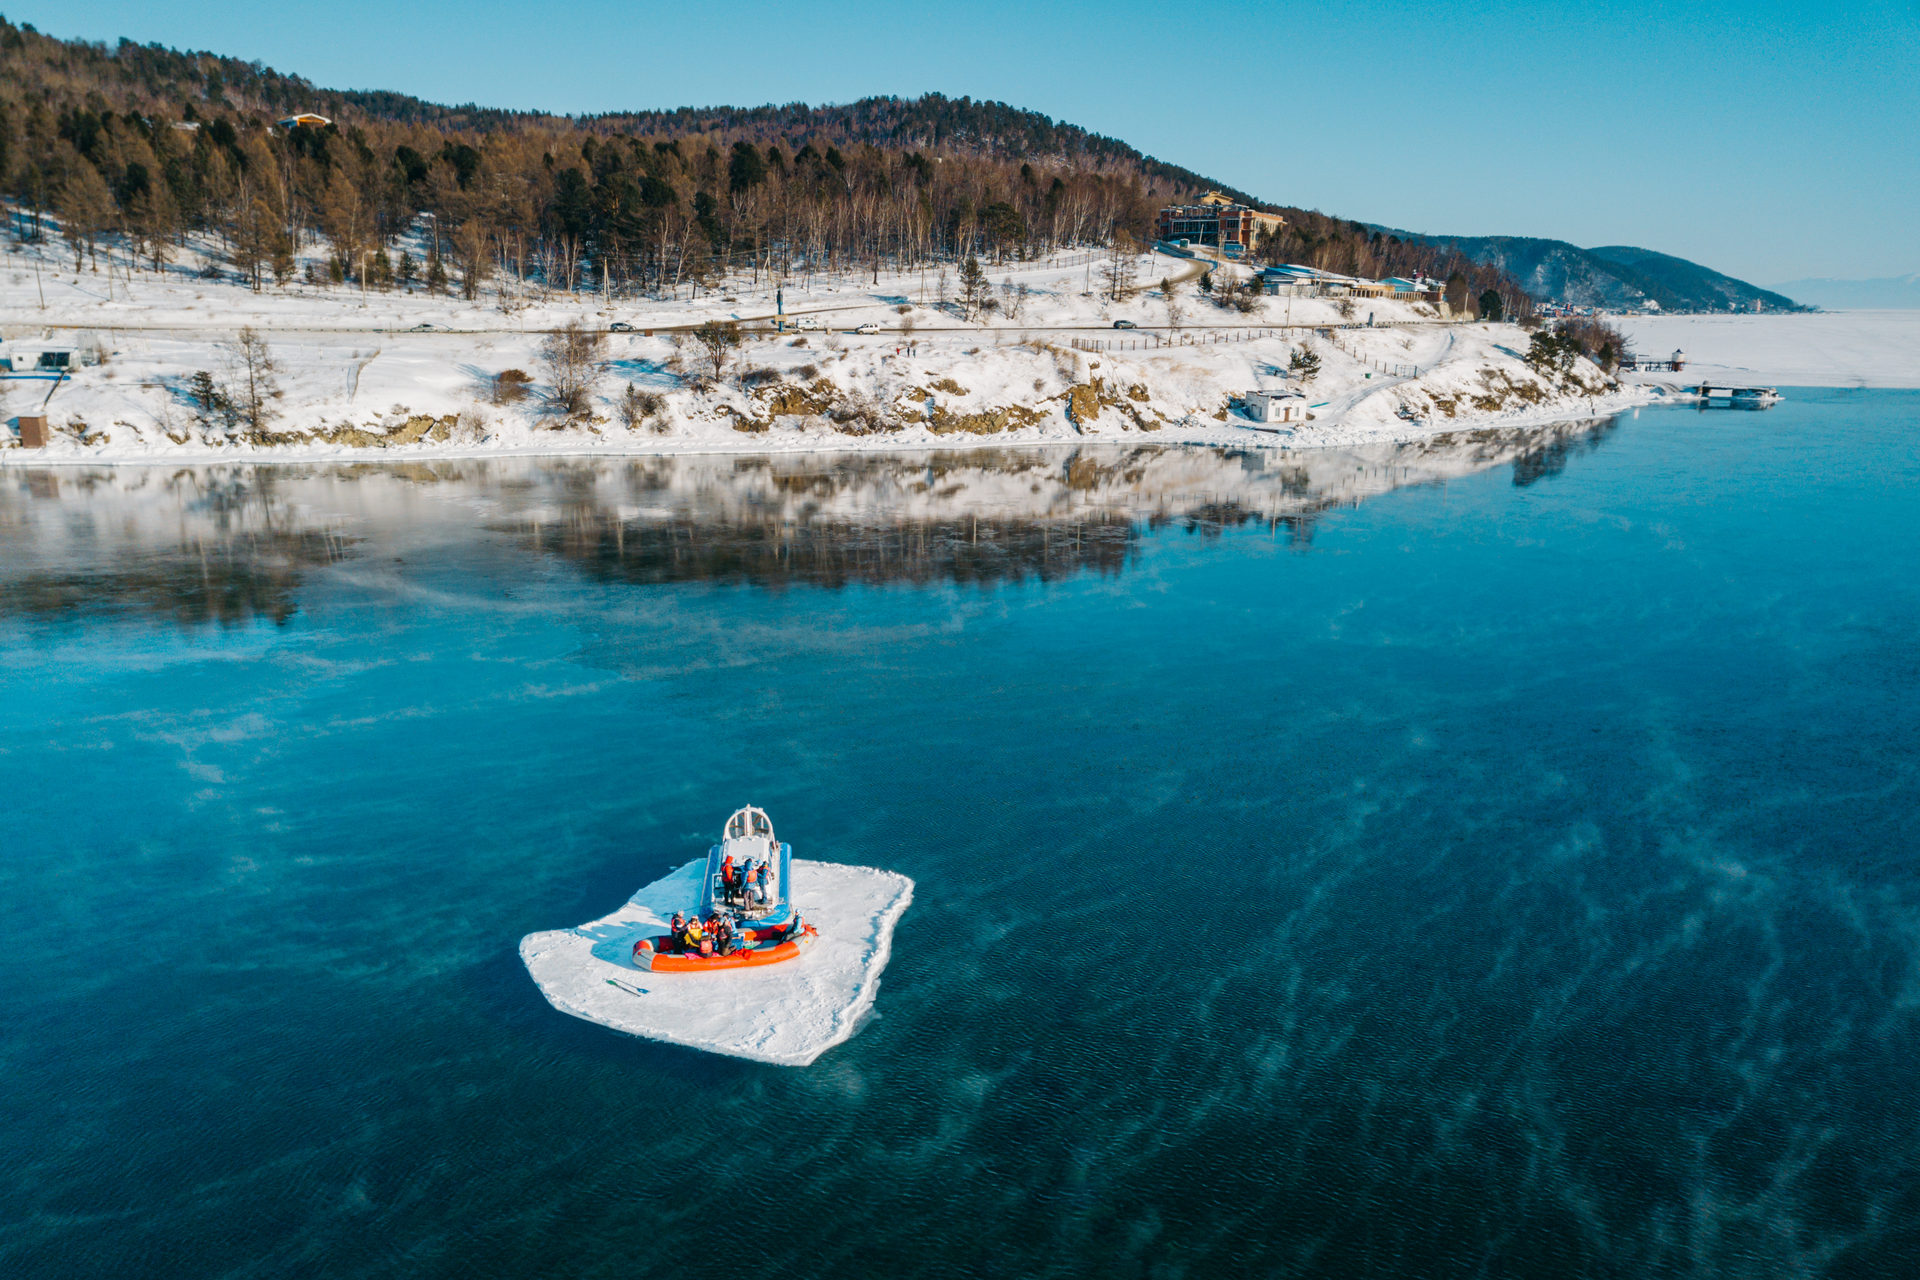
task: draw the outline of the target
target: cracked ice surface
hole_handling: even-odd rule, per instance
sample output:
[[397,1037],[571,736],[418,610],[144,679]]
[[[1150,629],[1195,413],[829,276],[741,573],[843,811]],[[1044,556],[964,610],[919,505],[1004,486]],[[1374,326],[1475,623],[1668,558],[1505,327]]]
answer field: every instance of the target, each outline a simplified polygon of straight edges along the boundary
[[653,973],[633,966],[631,947],[639,937],[664,933],[672,913],[697,903],[704,858],[640,889],[614,913],[576,928],[531,933],[520,943],[520,954],[537,985],[556,1009],[630,1034],[732,1056],[785,1065],[806,1065],[851,1036],[874,1003],[880,974],[889,960],[893,928],[912,900],[913,882],[905,876],[876,869],[795,859],[792,865],[796,907],[820,935],[796,960],[770,966],[699,973]]

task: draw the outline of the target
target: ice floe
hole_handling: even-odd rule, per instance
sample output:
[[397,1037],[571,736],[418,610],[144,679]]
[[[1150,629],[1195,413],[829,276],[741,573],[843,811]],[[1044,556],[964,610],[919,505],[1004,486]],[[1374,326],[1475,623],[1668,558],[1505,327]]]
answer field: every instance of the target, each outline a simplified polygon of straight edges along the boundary
[[794,961],[771,966],[689,974],[648,972],[634,967],[630,952],[637,938],[665,933],[672,913],[698,903],[704,858],[642,888],[614,913],[575,928],[534,933],[521,940],[520,955],[537,985],[556,1009],[630,1034],[723,1054],[783,1065],[805,1065],[852,1036],[874,1003],[881,973],[889,960],[894,927],[911,902],[914,882],[904,876],[878,869],[796,859],[793,863],[794,900],[802,916],[819,930],[818,940]]

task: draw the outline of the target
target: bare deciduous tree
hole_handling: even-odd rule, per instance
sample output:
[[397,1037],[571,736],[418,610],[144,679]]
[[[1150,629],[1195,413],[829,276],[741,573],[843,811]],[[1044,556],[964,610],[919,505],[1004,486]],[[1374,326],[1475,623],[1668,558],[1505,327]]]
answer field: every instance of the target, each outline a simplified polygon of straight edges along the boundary
[[231,382],[229,394],[236,415],[251,431],[261,431],[273,415],[270,401],[278,395],[277,369],[263,335],[249,326],[240,329],[227,351]]
[[601,331],[584,329],[578,321],[570,321],[565,328],[548,335],[541,345],[540,357],[549,385],[548,401],[551,408],[566,418],[583,416],[589,408],[592,390],[598,372],[597,363],[603,353],[606,339]]
[[1123,229],[1117,229],[1112,236],[1108,260],[1104,268],[1108,286],[1108,296],[1115,301],[1125,300],[1134,292],[1138,266],[1138,248],[1133,236]]
[[693,337],[702,348],[711,366],[714,379],[719,379],[732,352],[741,345],[742,335],[738,322],[710,320],[693,331]]

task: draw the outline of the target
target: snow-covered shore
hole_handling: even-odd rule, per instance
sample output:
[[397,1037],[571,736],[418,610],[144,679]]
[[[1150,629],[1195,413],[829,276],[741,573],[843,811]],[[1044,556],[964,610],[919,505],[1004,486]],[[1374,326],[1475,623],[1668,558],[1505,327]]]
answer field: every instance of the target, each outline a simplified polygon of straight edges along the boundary
[[[1619,385],[1585,362],[1566,375],[1544,376],[1522,360],[1528,336],[1514,325],[1443,323],[1430,307],[1388,299],[1260,299],[1249,313],[1217,305],[1197,290],[1193,262],[1148,254],[1139,263],[1140,292],[1118,303],[1102,296],[1089,255],[990,267],[995,310],[970,323],[923,275],[788,283],[785,310],[828,328],[775,335],[763,323],[774,312],[771,287],[693,300],[495,299],[488,302],[298,286],[256,294],[225,279],[80,271],[43,252],[10,255],[0,285],[0,333],[17,353],[56,343],[104,357],[63,383],[4,382],[6,420],[45,409],[54,437],[45,449],[0,448],[0,464],[585,454],[763,453],[1124,440],[1300,449],[1393,443],[1466,428],[1500,428],[1602,414],[1658,397],[1652,389]],[[233,334],[245,324],[267,337],[278,389],[262,426],[223,422],[194,400],[194,374],[234,379]],[[586,412],[567,419],[552,410],[539,351],[547,333],[572,321],[602,332],[617,323],[633,330],[607,334]],[[1264,431],[1235,407],[1243,391],[1300,389],[1307,421]],[[747,335],[717,379],[687,329],[710,319],[739,320]],[[529,395],[501,404],[494,379],[508,369],[534,378]],[[1306,381],[1288,367],[1301,350],[1319,358],[1319,374]],[[1171,279],[1176,296],[1171,313],[1158,282]],[[641,412],[622,413],[631,386]]]

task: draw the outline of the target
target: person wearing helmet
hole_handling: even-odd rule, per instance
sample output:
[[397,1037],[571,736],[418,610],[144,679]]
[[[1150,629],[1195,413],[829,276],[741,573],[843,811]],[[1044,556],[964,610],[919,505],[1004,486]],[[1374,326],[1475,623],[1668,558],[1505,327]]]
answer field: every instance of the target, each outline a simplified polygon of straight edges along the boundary
[[714,930],[717,954],[724,956],[732,954],[737,945],[736,934],[729,920],[723,916],[718,919]]
[[671,920],[669,945],[677,953],[683,952],[686,948],[686,939],[685,934],[686,922],[685,918],[681,912],[676,911]]
[[735,870],[732,855],[730,851],[724,856],[720,869],[724,899],[731,901],[734,895],[735,885]]

